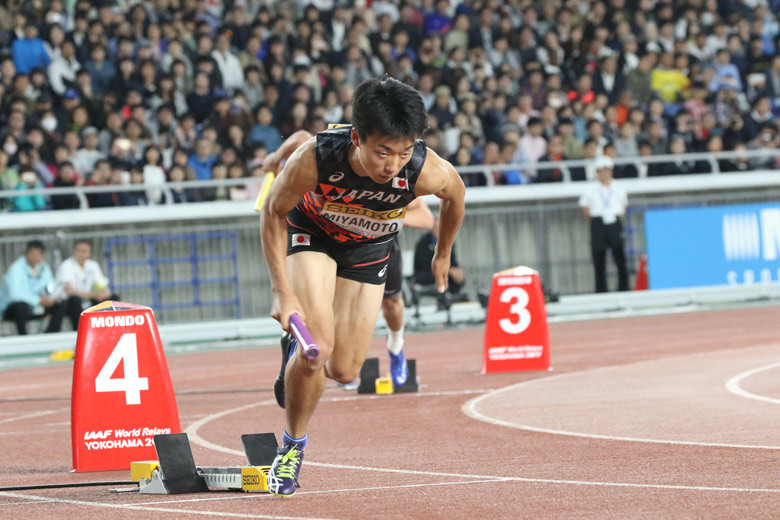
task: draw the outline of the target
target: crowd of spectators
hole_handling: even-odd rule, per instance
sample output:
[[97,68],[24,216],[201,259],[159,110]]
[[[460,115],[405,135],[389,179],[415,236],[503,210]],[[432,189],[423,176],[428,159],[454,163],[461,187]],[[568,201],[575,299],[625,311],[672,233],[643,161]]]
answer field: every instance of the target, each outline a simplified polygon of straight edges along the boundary
[[[331,0],[8,0],[0,6],[0,187],[26,193],[0,202],[7,211],[74,208],[80,204],[75,195],[40,196],[35,189],[51,186],[138,184],[139,190],[89,194],[90,207],[160,203],[164,181],[263,176],[262,159],[295,130],[322,131],[330,123],[349,123],[354,87],[367,78],[388,74],[418,88],[430,113],[427,145],[458,166],[692,152],[772,148],[780,144],[776,115],[780,96],[780,59],[776,0],[464,0],[361,0],[350,2]],[[675,161],[667,163],[616,167],[615,177],[701,173],[712,167],[708,161]],[[229,186],[195,190],[173,189],[175,202],[251,198],[246,188]],[[494,173],[497,184],[561,181],[560,168],[524,168]],[[738,159],[718,165],[728,171],[778,167],[775,160]],[[485,184],[484,175],[463,175],[468,185]],[[587,167],[573,173],[575,180],[594,177]]]

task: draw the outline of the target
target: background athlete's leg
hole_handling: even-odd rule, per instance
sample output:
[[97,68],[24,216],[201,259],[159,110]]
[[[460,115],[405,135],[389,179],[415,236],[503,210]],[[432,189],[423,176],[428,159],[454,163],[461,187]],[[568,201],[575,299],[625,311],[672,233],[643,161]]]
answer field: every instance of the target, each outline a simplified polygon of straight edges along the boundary
[[404,338],[404,323],[403,319],[404,307],[402,292],[403,276],[402,256],[400,249],[396,248],[391,252],[387,267],[387,278],[382,305],[383,314],[388,328],[387,341],[387,346],[390,358],[391,375],[396,386],[400,386],[406,383],[408,368],[403,352]]
[[387,276],[382,304],[383,315],[388,328],[388,349],[395,354],[399,353],[403,345],[403,320],[404,304],[402,296],[403,270],[401,250],[397,248],[391,251],[388,261],[387,268]]
[[306,317],[306,325],[320,349],[320,355],[313,361],[300,354],[299,348],[287,365],[285,379],[285,406],[287,422],[287,431],[291,436],[299,438],[306,434],[308,422],[324,389],[325,381],[324,367],[333,352],[334,338],[334,321],[333,304],[336,285],[336,262],[321,252],[301,252],[287,257],[287,267],[292,287],[302,306]]
[[357,378],[365,358],[376,324],[381,304],[384,285],[374,285],[338,277],[336,283],[336,288],[333,306],[335,321],[335,340],[332,354],[327,365],[328,374],[339,383],[348,383]]
[[390,298],[383,298],[382,307],[383,315],[388,328],[391,331],[400,331],[404,325],[403,317],[405,308],[402,295],[398,295]]

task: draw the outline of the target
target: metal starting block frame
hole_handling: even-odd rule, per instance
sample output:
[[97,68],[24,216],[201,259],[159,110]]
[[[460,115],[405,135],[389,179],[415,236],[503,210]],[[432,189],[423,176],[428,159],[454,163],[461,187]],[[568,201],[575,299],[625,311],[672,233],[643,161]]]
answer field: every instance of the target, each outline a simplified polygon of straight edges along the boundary
[[419,388],[416,371],[416,359],[407,359],[408,375],[406,383],[400,386],[393,385],[391,380],[392,391],[386,390],[387,384],[386,378],[381,378],[379,368],[379,358],[367,358],[361,368],[360,375],[360,382],[356,392],[359,394],[371,394],[382,393],[384,394],[417,392]]
[[196,467],[194,461],[187,433],[154,435],[154,441],[158,461],[140,461],[131,463],[131,479],[139,484],[139,492],[146,494],[174,494],[206,492],[217,489],[241,490],[251,492],[267,492],[267,475],[276,455],[278,444],[274,433],[244,434],[241,438],[249,466],[210,467]]

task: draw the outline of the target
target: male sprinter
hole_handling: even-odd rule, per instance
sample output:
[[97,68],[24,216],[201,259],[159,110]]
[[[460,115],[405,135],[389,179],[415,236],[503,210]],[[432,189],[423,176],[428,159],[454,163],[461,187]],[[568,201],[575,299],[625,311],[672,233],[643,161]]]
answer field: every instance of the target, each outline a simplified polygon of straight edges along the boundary
[[[382,302],[382,312],[388,329],[387,346],[390,359],[391,376],[396,386],[405,385],[408,375],[408,368],[403,351],[404,339],[404,304],[402,292],[403,278],[403,268],[400,244],[397,235],[393,240],[388,261],[386,280]],[[306,130],[299,130],[286,139],[276,151],[267,155],[262,164],[264,171],[277,174],[283,162],[300,146],[314,136]],[[416,198],[407,206],[404,221],[404,226],[429,230],[433,228],[435,219],[430,209],[422,198]],[[280,407],[284,408],[284,362],[283,367],[274,384],[275,396]],[[292,336],[288,334],[283,339],[283,358],[287,359],[289,355],[289,346]],[[347,126],[350,125],[329,125],[329,129]]]
[[379,313],[392,240],[402,227],[406,207],[416,196],[434,194],[441,199],[440,237],[431,267],[440,291],[446,290],[450,251],[464,214],[464,185],[452,165],[427,148],[421,138],[428,122],[422,98],[415,90],[392,78],[367,80],[359,85],[353,97],[353,126],[324,131],[295,150],[271,187],[261,212],[261,235],[274,297],[271,314],[289,332],[289,315],[299,313],[321,351],[316,360],[292,354],[284,370],[286,425],[284,441],[268,475],[268,489],[278,496],[290,496],[296,491],[308,424],[324,388],[326,376],[344,384],[356,379],[362,366]]

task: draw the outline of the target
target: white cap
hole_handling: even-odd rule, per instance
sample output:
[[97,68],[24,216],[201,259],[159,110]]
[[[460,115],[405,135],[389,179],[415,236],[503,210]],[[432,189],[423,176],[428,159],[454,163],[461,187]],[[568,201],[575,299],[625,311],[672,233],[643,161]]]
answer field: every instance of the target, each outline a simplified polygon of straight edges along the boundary
[[611,158],[608,156],[601,155],[603,156],[596,158],[594,165],[596,170],[604,169],[608,169],[612,170],[614,168],[614,164]]

